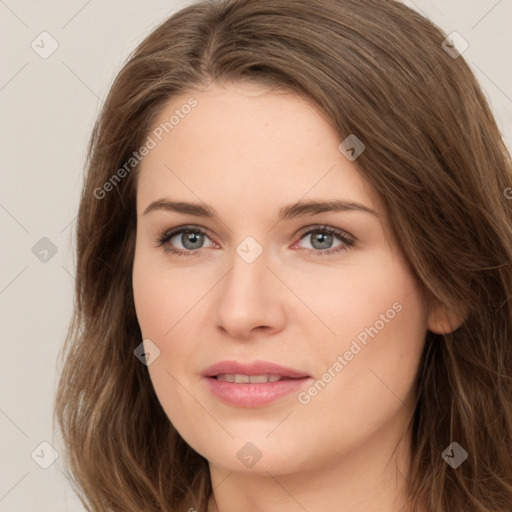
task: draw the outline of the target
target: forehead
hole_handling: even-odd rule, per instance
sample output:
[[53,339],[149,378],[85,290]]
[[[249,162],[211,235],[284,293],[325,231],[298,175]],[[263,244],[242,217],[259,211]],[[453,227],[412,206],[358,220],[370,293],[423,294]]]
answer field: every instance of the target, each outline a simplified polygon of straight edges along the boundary
[[138,181],[138,202],[146,203],[166,193],[210,203],[226,204],[233,200],[240,209],[275,208],[277,203],[292,203],[304,198],[347,199],[364,203],[376,209],[378,200],[355,166],[338,149],[341,140],[320,108],[308,99],[290,91],[274,91],[259,85],[242,83],[225,85],[213,84],[202,90],[196,90],[172,98],[160,113],[149,134],[155,142],[155,146],[143,159],[140,165]]

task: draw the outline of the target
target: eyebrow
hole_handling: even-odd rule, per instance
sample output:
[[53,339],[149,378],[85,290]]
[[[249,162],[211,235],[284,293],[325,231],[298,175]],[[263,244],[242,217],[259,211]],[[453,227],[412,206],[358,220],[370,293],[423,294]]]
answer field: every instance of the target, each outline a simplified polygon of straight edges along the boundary
[[[332,200],[328,201],[300,201],[290,205],[285,206],[279,209],[277,217],[278,221],[324,213],[328,212],[359,211],[378,217],[380,216],[376,211],[369,207],[359,203],[342,200]],[[151,203],[144,211],[143,216],[151,212],[161,210],[174,212],[219,220],[219,216],[211,206],[199,203],[177,202],[166,199],[161,199]]]

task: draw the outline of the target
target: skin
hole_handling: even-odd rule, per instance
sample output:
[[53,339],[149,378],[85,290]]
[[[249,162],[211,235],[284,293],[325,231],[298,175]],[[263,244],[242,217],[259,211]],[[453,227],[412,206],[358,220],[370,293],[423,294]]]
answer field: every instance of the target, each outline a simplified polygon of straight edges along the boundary
[[[345,512],[396,512],[404,509],[404,476],[410,455],[408,426],[414,403],[414,382],[427,330],[445,333],[455,320],[438,305],[427,315],[427,301],[395,239],[382,203],[351,162],[338,149],[341,140],[318,107],[300,96],[247,83],[215,85],[171,99],[154,126],[166,121],[192,94],[199,104],[142,160],[137,188],[137,236],[133,275],[133,289],[138,319],[144,339],[151,339],[161,353],[148,368],[157,395],[170,421],[190,446],[208,460],[214,489],[208,511],[232,512],[241,510],[280,512],[335,510]],[[211,364],[228,359],[270,361],[303,371],[318,380],[361,332],[372,325],[397,302],[403,307],[307,405],[299,402],[295,392],[267,406],[250,409],[224,404],[209,392],[199,374]],[[359,203],[375,210],[378,216],[355,210],[322,213],[275,222],[278,209],[301,200],[345,200]],[[156,242],[161,232],[190,223],[208,232],[198,255],[181,257],[170,253]],[[150,203],[160,199],[205,203],[217,210],[220,220],[163,210],[143,214]],[[347,231],[357,244],[333,254],[318,254],[344,244],[336,237],[312,254],[308,249],[320,247],[304,228],[318,224]],[[255,239],[264,252],[250,265],[235,250],[248,235]],[[261,451],[261,459],[251,467],[244,466],[236,454],[249,441]],[[166,244],[179,250],[192,252],[191,244],[179,234]]]

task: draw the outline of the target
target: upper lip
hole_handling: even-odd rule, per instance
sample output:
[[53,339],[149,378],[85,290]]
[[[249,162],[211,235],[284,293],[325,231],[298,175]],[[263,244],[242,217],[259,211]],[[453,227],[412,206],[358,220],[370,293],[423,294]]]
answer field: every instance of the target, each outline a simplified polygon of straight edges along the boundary
[[224,374],[235,374],[251,376],[260,375],[274,375],[291,378],[300,378],[309,377],[309,374],[274,363],[266,361],[241,362],[231,360],[219,362],[205,369],[201,375],[204,377],[212,377]]

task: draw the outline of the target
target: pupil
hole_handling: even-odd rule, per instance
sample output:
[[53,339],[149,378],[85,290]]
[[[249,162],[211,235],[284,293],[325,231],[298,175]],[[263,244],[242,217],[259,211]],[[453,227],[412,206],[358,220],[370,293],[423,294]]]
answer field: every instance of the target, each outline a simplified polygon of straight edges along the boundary
[[[192,232],[183,235],[183,240],[182,240],[184,247],[188,248],[189,249],[196,249],[200,247],[202,242],[203,235]],[[192,244],[192,247],[188,246],[189,243]]]
[[[329,248],[330,244],[332,243],[332,239],[333,235],[329,234],[321,233],[319,233],[315,236],[313,236],[313,240],[312,244],[315,249],[324,249]],[[316,248],[315,243],[319,242],[321,247],[317,247]]]

